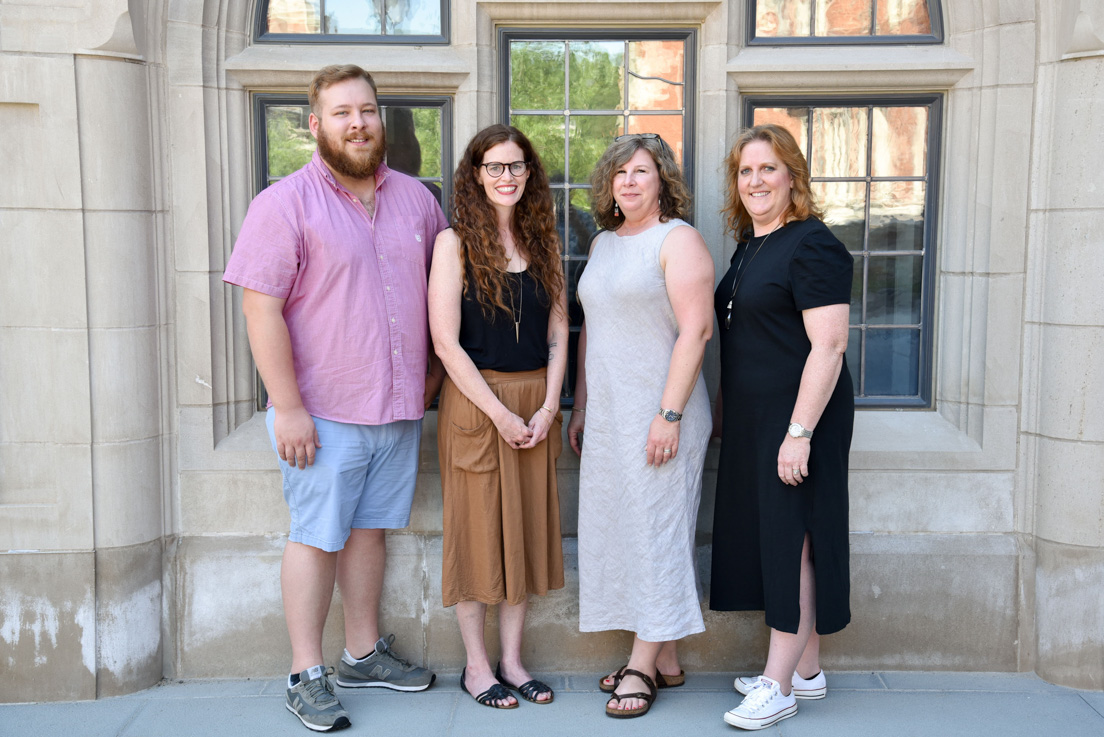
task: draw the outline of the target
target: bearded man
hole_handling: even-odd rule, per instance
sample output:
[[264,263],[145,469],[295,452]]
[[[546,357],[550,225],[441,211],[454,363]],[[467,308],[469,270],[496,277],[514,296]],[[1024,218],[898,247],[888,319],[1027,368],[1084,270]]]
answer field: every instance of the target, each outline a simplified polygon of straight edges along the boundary
[[420,182],[385,166],[385,135],[372,76],[356,65],[322,68],[309,83],[310,130],[319,145],[309,164],[264,190],[251,203],[223,279],[244,289],[242,304],[253,356],[269,395],[267,426],[280,467],[292,524],[281,567],[282,599],[293,652],[285,706],[312,731],[328,731],[350,726],[349,716],[333,692],[332,669],[325,666],[322,651],[323,629],[336,581],[342,592],[346,649],[337,669],[337,685],[419,691],[431,686],[435,674],[401,659],[391,648],[395,636],[380,637],[378,615],[386,555],[384,530],[408,526],[416,476],[423,414],[439,388],[444,374],[429,345],[426,304],[427,278],[435,235],[449,226],[437,202]]

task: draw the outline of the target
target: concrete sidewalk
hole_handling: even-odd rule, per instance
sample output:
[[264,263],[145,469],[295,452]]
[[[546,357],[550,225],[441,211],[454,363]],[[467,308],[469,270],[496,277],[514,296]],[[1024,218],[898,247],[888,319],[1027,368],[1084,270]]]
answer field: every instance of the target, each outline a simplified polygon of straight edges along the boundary
[[[1072,690],[1048,684],[1031,674],[880,672],[828,672],[829,696],[821,701],[799,701],[799,714],[759,734],[828,737],[875,735],[879,737],[970,735],[1092,737],[1104,736],[1104,693]],[[598,673],[541,675],[556,691],[555,703],[545,706],[522,702],[518,709],[505,711],[479,706],[458,688],[458,673],[443,674],[429,691],[415,695],[388,691],[336,689],[354,724],[340,735],[434,736],[525,737],[620,735],[636,737],[697,737],[747,734],[723,723],[722,714],[740,702],[732,687],[733,674],[689,674],[683,687],[662,690],[652,712],[640,718],[621,721],[604,716],[604,695],[597,690]],[[175,681],[129,696],[86,702],[0,705],[0,735],[36,737],[164,737],[214,735],[241,737],[305,736],[311,734],[284,707],[283,682],[271,680]]]

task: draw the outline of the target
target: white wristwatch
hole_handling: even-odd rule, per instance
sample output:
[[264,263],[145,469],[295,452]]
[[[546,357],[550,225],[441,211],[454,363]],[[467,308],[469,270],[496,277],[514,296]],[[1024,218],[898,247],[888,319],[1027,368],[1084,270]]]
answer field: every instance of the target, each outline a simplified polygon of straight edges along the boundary
[[804,427],[795,421],[788,426],[788,433],[791,437],[798,438],[811,438],[813,435],[813,431]]

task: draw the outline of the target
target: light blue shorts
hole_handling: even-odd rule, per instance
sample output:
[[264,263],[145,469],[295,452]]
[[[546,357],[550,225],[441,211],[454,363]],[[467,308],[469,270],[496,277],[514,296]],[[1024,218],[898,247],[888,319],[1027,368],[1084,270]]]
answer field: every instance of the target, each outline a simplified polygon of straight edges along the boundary
[[[352,528],[379,529],[396,529],[408,526],[418,467],[422,420],[404,420],[376,426],[341,423],[314,417],[314,421],[321,446],[316,452],[314,464],[302,469],[279,460],[283,481],[283,493],[290,509],[291,525],[289,540],[332,552],[342,550]],[[269,407],[265,421],[275,451],[274,409]]]

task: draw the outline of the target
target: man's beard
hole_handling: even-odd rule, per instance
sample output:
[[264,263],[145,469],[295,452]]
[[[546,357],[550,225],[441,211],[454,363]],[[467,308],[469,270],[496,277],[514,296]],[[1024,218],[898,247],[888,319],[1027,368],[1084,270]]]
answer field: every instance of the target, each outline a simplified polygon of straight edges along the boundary
[[342,175],[355,179],[366,179],[372,177],[383,160],[386,149],[384,138],[369,138],[369,145],[361,151],[350,154],[343,149],[344,140],[334,142],[324,128],[320,124],[317,142],[319,155],[333,170]]

